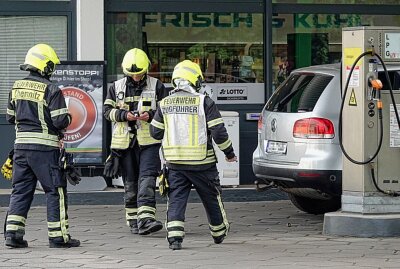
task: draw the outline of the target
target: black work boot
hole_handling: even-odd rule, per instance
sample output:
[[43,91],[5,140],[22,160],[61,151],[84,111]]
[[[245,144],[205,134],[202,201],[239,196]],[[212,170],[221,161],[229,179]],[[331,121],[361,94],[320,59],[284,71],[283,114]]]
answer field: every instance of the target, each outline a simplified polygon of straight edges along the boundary
[[163,226],[161,222],[153,219],[146,219],[148,220],[140,221],[138,224],[139,229],[138,234],[141,235],[145,235],[156,232],[162,229]]
[[139,232],[137,221],[138,220],[129,220],[129,224],[130,230],[132,234],[138,234]]
[[28,245],[27,241],[22,239],[23,238],[17,238],[19,239],[12,237],[6,237],[5,244],[5,246],[12,248],[24,248],[28,247]]
[[216,244],[221,244],[225,238],[225,234],[217,237],[213,237],[215,245]]
[[182,248],[182,242],[178,241],[174,241],[169,244],[169,248],[173,250],[181,250]]
[[67,242],[65,242],[60,240],[54,239],[49,239],[49,247],[52,248],[65,248],[78,247],[80,246],[80,242],[79,240],[70,238]]

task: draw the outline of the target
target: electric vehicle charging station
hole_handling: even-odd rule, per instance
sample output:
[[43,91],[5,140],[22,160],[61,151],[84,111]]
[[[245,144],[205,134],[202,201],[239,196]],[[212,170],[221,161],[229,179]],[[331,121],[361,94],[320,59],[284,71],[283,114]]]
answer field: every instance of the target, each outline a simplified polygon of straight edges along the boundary
[[395,64],[400,65],[400,27],[356,27],[342,28],[342,96],[343,100],[341,116],[341,145],[343,152],[342,195],[342,207],[340,211],[325,214],[324,221],[323,233],[327,235],[343,235],[363,237],[388,236],[400,236],[400,231],[400,158],[400,132],[395,108],[392,103],[394,98],[397,110],[400,111],[400,90],[395,88],[391,95],[389,90],[381,91],[377,73],[379,64],[382,59],[385,67]]

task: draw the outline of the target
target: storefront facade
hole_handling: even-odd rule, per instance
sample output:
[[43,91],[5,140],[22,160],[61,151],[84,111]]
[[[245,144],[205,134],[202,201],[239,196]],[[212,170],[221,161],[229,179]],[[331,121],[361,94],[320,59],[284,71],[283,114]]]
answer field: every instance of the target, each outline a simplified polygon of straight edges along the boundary
[[48,43],[54,47],[62,60],[80,60],[107,61],[106,80],[110,83],[122,76],[120,64],[126,51],[133,47],[140,47],[147,51],[151,59],[151,74],[170,86],[173,66],[183,59],[190,59],[200,64],[205,75],[205,82],[213,88],[213,98],[221,110],[238,111],[240,121],[240,184],[252,184],[255,180],[251,166],[252,154],[257,142],[257,119],[253,114],[260,112],[265,102],[275,89],[293,69],[310,65],[339,62],[341,57],[341,27],[366,25],[375,26],[400,26],[400,12],[397,0],[334,1],[328,0],[245,1],[233,0],[197,1],[175,0],[140,1],[136,0],[75,0],[67,1],[58,0],[54,1],[0,1],[0,77],[0,132],[5,142],[0,149],[0,157],[5,156],[14,138],[13,127],[5,122],[6,101],[11,83],[24,74],[17,69],[22,62],[27,49],[37,42]]

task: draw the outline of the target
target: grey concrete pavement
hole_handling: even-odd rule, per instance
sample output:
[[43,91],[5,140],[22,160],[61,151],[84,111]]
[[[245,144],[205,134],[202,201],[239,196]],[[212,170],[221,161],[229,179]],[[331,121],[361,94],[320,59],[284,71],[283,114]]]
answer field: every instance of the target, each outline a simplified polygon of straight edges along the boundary
[[[215,245],[210,235],[204,209],[200,203],[188,203],[186,225],[186,236],[181,251],[173,251],[168,248],[165,229],[150,236],[131,235],[124,222],[123,205],[71,205],[69,211],[71,236],[82,240],[82,246],[74,249],[48,249],[45,208],[38,206],[32,208],[28,217],[26,238],[29,242],[29,249],[9,249],[4,246],[0,247],[0,268],[142,268],[147,269],[172,268],[176,269],[197,268],[201,269],[240,268],[355,268],[400,268],[400,238],[363,238],[322,236],[323,216],[310,215],[300,212],[287,200],[279,201],[245,202],[226,202],[225,207],[232,226],[227,239],[220,245]],[[165,219],[166,204],[158,205],[157,217],[161,220]],[[6,207],[0,207],[1,226],[5,217]]]

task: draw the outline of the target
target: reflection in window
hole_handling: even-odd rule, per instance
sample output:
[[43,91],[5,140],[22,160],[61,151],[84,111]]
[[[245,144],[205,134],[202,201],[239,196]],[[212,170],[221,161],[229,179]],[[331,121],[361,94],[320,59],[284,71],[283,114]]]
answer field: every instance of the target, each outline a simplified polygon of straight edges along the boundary
[[341,47],[342,31],[342,27],[369,26],[400,26],[400,21],[397,15],[371,15],[349,14],[318,14],[298,13],[296,14],[274,14],[272,21],[272,40],[273,38],[272,50],[273,88],[276,89],[288,76],[292,70],[307,66],[340,62],[342,55]]
[[[152,64],[150,70],[151,75],[158,78],[165,83],[170,83],[174,66],[179,62],[185,59],[189,59],[199,64],[204,74],[206,83],[245,83],[264,82],[263,71],[263,19],[262,14],[243,13],[178,13],[118,13],[110,14],[108,18],[109,32],[109,45],[110,49],[108,55],[109,65],[109,81],[115,80],[122,73],[119,67],[125,52],[133,47],[138,46],[147,50]],[[139,27],[137,21],[142,21]]]

